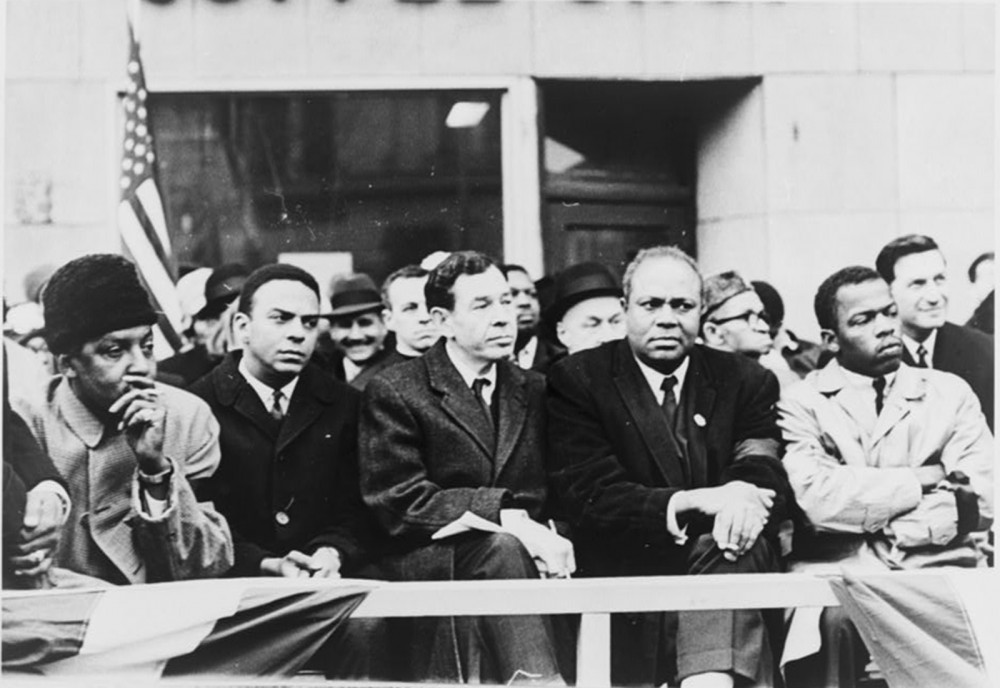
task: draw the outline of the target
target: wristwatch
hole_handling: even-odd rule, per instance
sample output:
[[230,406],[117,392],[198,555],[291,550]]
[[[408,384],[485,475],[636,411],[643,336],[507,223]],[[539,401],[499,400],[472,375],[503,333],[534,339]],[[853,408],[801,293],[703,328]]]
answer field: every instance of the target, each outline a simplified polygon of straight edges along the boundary
[[164,470],[154,474],[148,474],[139,469],[138,474],[139,479],[144,485],[151,486],[155,486],[164,484],[168,482],[173,472],[173,465],[171,464]]

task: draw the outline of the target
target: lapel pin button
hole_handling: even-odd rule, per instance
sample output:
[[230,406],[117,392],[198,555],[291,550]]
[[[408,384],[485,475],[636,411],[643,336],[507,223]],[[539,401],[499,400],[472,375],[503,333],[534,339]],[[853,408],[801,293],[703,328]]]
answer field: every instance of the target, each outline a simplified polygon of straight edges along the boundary
[[700,414],[696,413],[693,417],[694,423],[699,427],[706,427],[707,423],[706,419]]

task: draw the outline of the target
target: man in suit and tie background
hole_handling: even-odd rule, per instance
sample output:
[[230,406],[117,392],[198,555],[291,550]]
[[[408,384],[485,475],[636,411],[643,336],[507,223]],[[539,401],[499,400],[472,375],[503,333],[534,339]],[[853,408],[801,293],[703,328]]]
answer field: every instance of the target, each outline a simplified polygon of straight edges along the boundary
[[977,395],[991,431],[994,426],[994,359],[993,338],[974,329],[947,322],[948,290],[945,259],[938,246],[930,237],[919,235],[906,235],[889,242],[879,253],[876,260],[876,270],[888,284],[899,311],[904,349],[902,361],[908,365],[932,368],[955,374],[967,382]]
[[[389,368],[372,380],[365,391],[359,432],[362,494],[383,527],[389,544],[381,566],[392,580],[492,579],[566,575],[575,568],[571,543],[542,524],[550,514],[544,460],[544,380],[510,362],[517,330],[509,285],[497,265],[483,253],[455,252],[431,272],[425,289],[427,304],[444,338],[421,358]],[[414,654],[431,663],[416,672],[420,678],[455,679],[502,683],[531,674],[556,682],[561,681],[550,626],[541,616],[488,617],[470,624],[465,618],[430,624],[435,632],[414,632]],[[468,511],[507,533],[474,531],[438,540],[432,539],[435,532],[459,518]],[[435,664],[438,649],[453,665]],[[457,642],[462,666],[453,666]]]
[[[692,259],[673,246],[642,250],[627,269],[624,280],[627,338],[569,356],[549,371],[549,459],[555,485],[574,527],[581,573],[593,576],[661,575],[780,571],[776,530],[785,516],[788,485],[780,461],[775,407],[779,387],[774,375],[744,356],[696,345],[702,311],[702,279]],[[771,683],[771,652],[761,613],[754,611],[615,615],[612,627],[612,680],[615,685],[656,685],[679,679],[682,686]]]
[[[787,446],[784,460],[796,497],[812,527],[796,540],[793,569],[836,573],[843,567],[873,571],[943,565],[974,566],[984,563],[971,532],[986,529],[992,519],[993,440],[972,389],[957,376],[930,369],[901,365],[900,313],[884,280],[873,269],[859,266],[842,269],[825,280],[815,296],[815,309],[826,347],[836,358],[786,391],[779,404],[779,423]],[[791,633],[813,633],[823,628],[822,652],[787,665],[788,686],[853,686],[865,660],[854,655],[861,650],[860,640],[839,607],[822,611],[822,627],[815,622],[818,611],[796,610]]]

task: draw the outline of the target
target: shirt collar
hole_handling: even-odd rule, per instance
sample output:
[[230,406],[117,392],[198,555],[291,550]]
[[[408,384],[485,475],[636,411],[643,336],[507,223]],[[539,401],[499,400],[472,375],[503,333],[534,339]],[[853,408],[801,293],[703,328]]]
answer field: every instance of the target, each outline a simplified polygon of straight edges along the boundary
[[452,348],[452,344],[450,341],[445,344],[445,351],[449,359],[459,373],[467,387],[471,388],[474,381],[478,378],[484,378],[488,380],[490,384],[490,390],[496,390],[497,367],[495,363],[491,364],[489,368],[485,373],[481,373],[468,366],[465,362],[459,360],[453,355]]
[[[872,389],[874,378],[851,371],[844,367],[840,366],[846,380],[847,386],[859,388]],[[897,373],[894,371],[883,376],[886,382],[886,390],[891,388]]]
[[539,341],[537,336],[532,336],[520,351],[516,355],[518,365],[523,369],[530,369],[533,364],[538,346]]
[[916,351],[922,344],[927,353],[926,354],[927,365],[931,367],[936,341],[937,329],[934,329],[926,340],[922,343],[917,341],[905,334],[901,334],[904,345],[915,363],[920,359]]
[[[273,398],[275,389],[256,378],[248,369],[245,356],[240,359],[238,370],[263,403],[265,409],[271,409],[273,402]],[[288,383],[284,386],[280,388],[282,395],[281,404],[283,412],[287,412],[289,403],[300,376],[296,376]]]
[[[640,360],[633,352],[635,359],[639,366],[639,368],[657,399],[663,394],[662,386],[664,379],[668,376],[652,368]],[[685,356],[683,361],[671,374],[677,381],[674,387],[674,392],[677,399],[680,399],[680,395],[683,388],[690,361],[690,356]]]

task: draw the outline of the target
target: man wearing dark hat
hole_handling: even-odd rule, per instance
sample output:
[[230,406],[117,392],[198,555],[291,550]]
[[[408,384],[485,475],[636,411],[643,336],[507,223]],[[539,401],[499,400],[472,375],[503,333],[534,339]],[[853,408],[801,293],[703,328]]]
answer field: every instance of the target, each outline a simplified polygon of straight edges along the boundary
[[325,366],[336,379],[348,382],[358,389],[363,389],[370,376],[361,376],[365,370],[378,362],[388,353],[384,348],[387,331],[382,315],[383,304],[381,296],[373,280],[367,274],[357,273],[335,277],[331,284],[330,295],[331,312],[327,316],[330,322],[329,336],[335,351],[326,354],[328,361]]
[[233,560],[232,542],[227,522],[211,505],[197,501],[193,485],[213,474],[219,463],[218,424],[205,403],[187,392],[154,382],[156,366],[152,351],[152,325],[157,318],[133,265],[119,255],[88,255],[64,265],[52,276],[43,295],[47,339],[62,374],[53,379],[42,406],[32,409],[27,420],[41,446],[67,481],[72,499],[71,513],[54,563],[62,567],[119,584],[176,580],[217,576],[229,570]]
[[771,350],[773,345],[770,333],[769,315],[765,310],[760,298],[749,283],[734,271],[725,271],[705,278],[703,288],[705,308],[702,317],[701,333],[706,345],[719,350],[739,353],[756,360]]
[[227,264],[215,269],[206,281],[204,290],[205,305],[193,315],[192,327],[195,344],[192,348],[160,362],[158,368],[159,373],[176,376],[180,379],[182,386],[186,387],[210,372],[221,362],[224,352],[209,351],[208,342],[220,324],[220,317],[227,307],[238,298],[243,285],[249,273],[245,267],[239,264]]
[[543,324],[552,331],[570,355],[625,336],[624,312],[621,302],[622,292],[611,272],[600,263],[588,262],[568,267],[555,277],[553,303],[544,313]]

